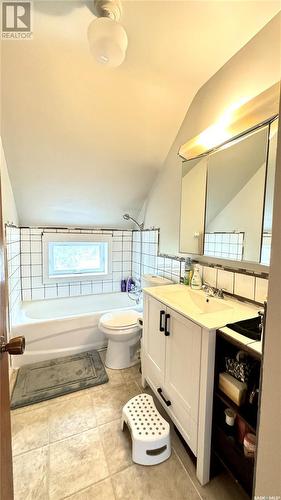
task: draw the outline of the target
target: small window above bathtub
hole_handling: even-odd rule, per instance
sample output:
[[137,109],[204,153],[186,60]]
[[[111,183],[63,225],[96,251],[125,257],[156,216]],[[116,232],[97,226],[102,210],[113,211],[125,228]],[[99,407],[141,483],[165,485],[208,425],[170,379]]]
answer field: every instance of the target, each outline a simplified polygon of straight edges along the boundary
[[43,235],[43,279],[44,283],[50,283],[89,280],[110,278],[112,270],[112,239],[110,236],[96,235],[78,235],[58,233],[49,233]]

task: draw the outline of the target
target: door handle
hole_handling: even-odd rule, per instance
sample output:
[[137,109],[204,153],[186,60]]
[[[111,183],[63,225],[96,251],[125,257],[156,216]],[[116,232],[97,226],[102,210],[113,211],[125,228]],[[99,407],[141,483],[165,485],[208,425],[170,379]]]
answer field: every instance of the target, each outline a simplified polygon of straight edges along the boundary
[[159,330],[160,332],[164,332],[165,330],[164,326],[163,325],[163,318],[165,315],[165,310],[160,310],[160,319]]
[[158,388],[157,391],[162,399],[168,407],[171,406],[171,401],[166,399],[163,394],[163,392],[161,388]]
[[11,338],[9,342],[6,342],[4,337],[2,335],[0,338],[0,352],[7,352],[11,355],[20,355],[24,353],[25,349],[25,338],[24,336],[20,336],[12,338]]
[[168,329],[168,320],[170,319],[170,315],[168,312],[165,316],[165,325],[164,329],[165,333],[165,336],[169,336],[170,334],[169,330]]

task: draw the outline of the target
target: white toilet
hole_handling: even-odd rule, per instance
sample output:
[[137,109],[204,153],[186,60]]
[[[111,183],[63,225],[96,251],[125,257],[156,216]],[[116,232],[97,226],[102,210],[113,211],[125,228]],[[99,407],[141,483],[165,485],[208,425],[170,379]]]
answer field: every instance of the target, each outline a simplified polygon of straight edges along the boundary
[[115,369],[121,369],[130,367],[136,364],[139,360],[138,354],[140,346],[141,328],[137,320],[142,317],[142,313],[132,310],[128,310],[126,311],[115,311],[105,314],[100,318],[99,325],[99,329],[104,333],[108,340],[108,345],[106,355],[105,364],[108,368]]
[[[139,357],[141,330],[141,327],[138,321],[142,317],[142,313],[134,310],[124,310],[122,311],[114,311],[104,314],[100,319],[99,324],[99,328],[105,335],[108,340],[108,345],[106,355],[105,364],[108,368],[115,369],[121,369],[130,367],[138,363]],[[145,287],[166,285],[172,283],[172,281],[156,275],[147,275],[142,275],[142,286]]]

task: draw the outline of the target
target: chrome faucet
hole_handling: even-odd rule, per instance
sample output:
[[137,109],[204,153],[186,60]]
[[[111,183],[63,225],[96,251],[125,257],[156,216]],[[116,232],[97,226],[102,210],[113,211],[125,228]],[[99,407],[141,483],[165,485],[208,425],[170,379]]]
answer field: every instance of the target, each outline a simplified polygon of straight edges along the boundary
[[221,299],[224,299],[224,289],[214,287],[205,282],[203,286],[202,287],[203,291],[205,292],[207,296],[214,297]]
[[262,336],[264,330],[265,314],[264,310],[260,310],[259,312],[258,310],[258,315],[259,315],[261,319],[260,323],[259,328],[261,335]]

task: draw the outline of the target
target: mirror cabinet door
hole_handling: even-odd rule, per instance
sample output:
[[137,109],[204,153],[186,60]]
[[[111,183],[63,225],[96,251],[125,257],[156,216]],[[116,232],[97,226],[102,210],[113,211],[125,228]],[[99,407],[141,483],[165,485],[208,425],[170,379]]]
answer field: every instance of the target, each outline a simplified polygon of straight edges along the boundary
[[262,239],[261,258],[261,264],[270,266],[271,242],[272,229],[273,207],[274,191],[274,187],[276,164],[277,145],[278,131],[278,120],[277,118],[270,124],[269,139],[269,144],[268,157],[267,172],[265,196],[264,215]]
[[204,255],[223,259],[242,260],[259,263],[260,259],[263,218],[264,196],[269,127],[267,125],[232,141],[208,155],[208,173],[206,211],[204,247]]
[[180,252],[201,255],[203,254],[204,225],[205,211],[206,185],[207,171],[207,156],[182,162],[182,187],[181,206],[180,229]]

